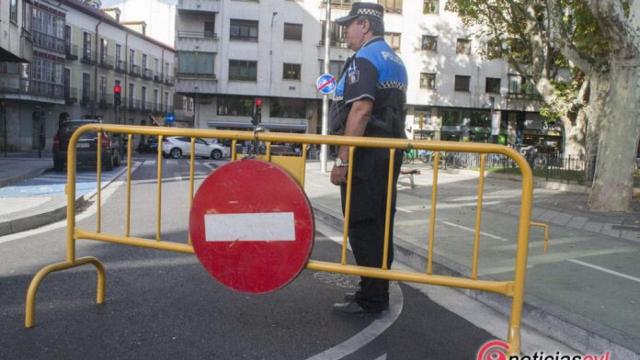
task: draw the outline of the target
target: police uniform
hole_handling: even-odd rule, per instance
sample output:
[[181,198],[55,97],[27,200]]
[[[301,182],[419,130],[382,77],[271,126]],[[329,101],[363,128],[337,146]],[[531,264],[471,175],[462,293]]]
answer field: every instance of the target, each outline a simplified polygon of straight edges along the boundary
[[[356,101],[366,99],[373,100],[372,112],[363,136],[370,137],[405,138],[404,127],[407,79],[406,69],[402,61],[382,38],[378,36],[366,41],[346,63],[339,80],[332,105],[332,130],[335,134],[343,131],[347,116],[352,104]],[[349,231],[349,239],[357,264],[361,266],[381,268],[383,253],[387,188],[389,165],[389,149],[358,148],[355,152],[353,165],[351,209]],[[362,277],[355,299],[359,306],[370,312],[378,312],[388,308],[388,290],[389,284],[387,280]],[[396,185],[402,159],[402,151],[397,151],[395,156],[389,246],[388,267],[393,259],[393,220],[395,212]],[[340,189],[344,213],[346,185],[342,184]]]

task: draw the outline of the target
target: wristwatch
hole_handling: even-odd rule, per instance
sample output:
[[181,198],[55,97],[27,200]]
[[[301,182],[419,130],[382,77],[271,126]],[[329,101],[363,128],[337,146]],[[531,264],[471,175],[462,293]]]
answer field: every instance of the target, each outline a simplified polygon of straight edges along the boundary
[[348,163],[347,161],[343,161],[341,158],[337,157],[335,160],[335,162],[334,166],[337,167],[348,167]]

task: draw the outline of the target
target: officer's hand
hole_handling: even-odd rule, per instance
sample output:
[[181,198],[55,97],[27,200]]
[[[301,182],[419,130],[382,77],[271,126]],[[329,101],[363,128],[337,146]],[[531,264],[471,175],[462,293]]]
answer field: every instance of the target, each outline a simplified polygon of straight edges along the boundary
[[347,182],[346,178],[347,170],[347,166],[339,167],[334,166],[331,172],[331,176],[330,179],[332,184],[337,185],[343,184]]

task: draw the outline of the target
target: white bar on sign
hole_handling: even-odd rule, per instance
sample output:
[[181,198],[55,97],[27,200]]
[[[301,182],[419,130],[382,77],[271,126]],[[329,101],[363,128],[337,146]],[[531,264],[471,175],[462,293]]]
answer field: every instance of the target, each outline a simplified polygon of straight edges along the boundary
[[273,212],[271,213],[247,213],[225,214],[205,214],[205,241],[295,241],[295,233],[294,212]]

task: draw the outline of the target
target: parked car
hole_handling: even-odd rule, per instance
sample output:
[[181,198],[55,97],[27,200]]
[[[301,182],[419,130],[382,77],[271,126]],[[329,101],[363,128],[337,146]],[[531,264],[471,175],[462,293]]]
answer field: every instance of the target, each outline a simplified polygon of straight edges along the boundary
[[[173,137],[168,137],[163,139],[162,148],[163,154],[177,159],[190,154],[191,144],[191,139],[187,137],[181,137],[175,136]],[[230,152],[228,148],[216,143],[209,143],[203,139],[197,138],[195,140],[195,156],[200,157],[205,157],[218,160],[228,156]]]
[[[82,125],[100,123],[100,120],[88,119],[79,119],[62,122],[53,140],[53,163],[55,171],[63,171],[67,160],[67,150],[69,141],[73,133]],[[97,133],[93,132],[88,132],[81,135],[76,144],[76,161],[77,165],[95,165],[97,162]],[[103,169],[112,171],[114,167],[120,166],[120,155],[118,142],[107,133],[103,133],[101,144],[102,148],[101,155],[101,160]]]

